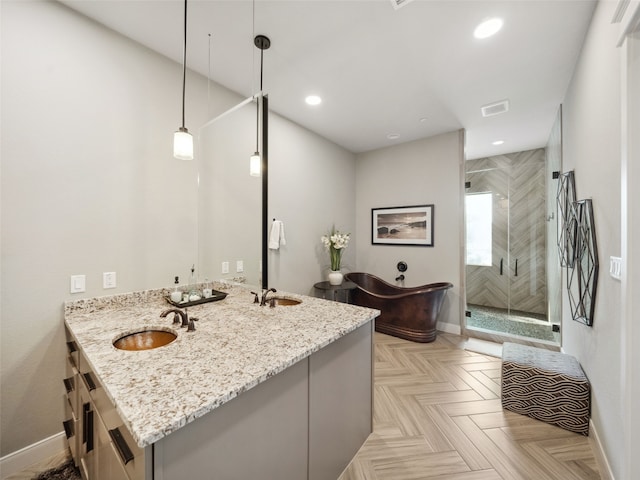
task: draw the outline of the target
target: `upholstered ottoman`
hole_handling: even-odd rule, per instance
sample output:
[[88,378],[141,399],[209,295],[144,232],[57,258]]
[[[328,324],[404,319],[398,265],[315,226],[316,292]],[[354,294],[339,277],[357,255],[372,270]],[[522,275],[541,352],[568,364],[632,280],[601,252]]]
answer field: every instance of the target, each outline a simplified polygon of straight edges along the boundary
[[511,343],[504,343],[502,358],[502,405],[505,409],[537,419],[583,435],[589,435],[590,402],[590,384],[577,360],[572,356],[558,352]]

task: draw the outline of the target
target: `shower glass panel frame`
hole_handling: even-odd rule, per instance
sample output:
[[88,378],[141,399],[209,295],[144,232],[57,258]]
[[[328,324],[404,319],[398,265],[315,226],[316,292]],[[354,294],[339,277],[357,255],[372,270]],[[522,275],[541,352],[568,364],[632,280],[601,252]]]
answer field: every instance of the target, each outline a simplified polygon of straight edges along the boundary
[[[465,194],[465,209],[474,196],[491,195],[492,200],[491,221],[491,263],[474,259],[469,255],[466,262],[466,301],[473,319],[473,306],[476,305],[503,312],[500,318],[507,320],[529,320],[541,322],[549,326],[546,271],[547,267],[547,230],[545,171],[545,149],[530,151],[466,161],[465,181],[467,186]],[[474,212],[466,212],[466,229],[477,229],[478,225],[473,225]],[[474,234],[467,231],[467,243]],[[499,331],[495,333],[509,335],[509,332]],[[511,327],[510,332],[518,330]]]

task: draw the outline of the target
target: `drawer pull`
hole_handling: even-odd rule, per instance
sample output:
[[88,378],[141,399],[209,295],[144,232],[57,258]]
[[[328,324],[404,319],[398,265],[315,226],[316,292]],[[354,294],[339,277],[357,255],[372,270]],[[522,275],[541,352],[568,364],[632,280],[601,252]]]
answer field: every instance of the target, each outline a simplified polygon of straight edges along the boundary
[[130,461],[134,459],[134,455],[133,454],[118,428],[108,430],[112,440],[116,446],[119,453],[125,465]]
[[74,391],[75,387],[74,386],[74,378],[72,377],[68,377],[70,378],[66,378],[63,380],[67,394],[68,394]]
[[94,447],[94,414],[93,410],[89,410],[87,414],[86,420],[87,426],[87,436],[86,449],[87,453],[92,451]]
[[96,389],[96,385],[90,373],[88,372],[89,373],[84,373],[83,375],[87,384],[89,391],[92,391]]
[[73,420],[65,420],[67,421],[63,421],[63,425],[66,437],[68,439],[74,436],[75,432],[74,431],[74,424]]
[[91,405],[90,403],[84,403],[82,407],[82,444],[87,443],[88,435],[88,424],[87,420],[89,411],[90,411]]
[[82,440],[83,444],[86,443],[86,451],[87,453],[93,450],[93,435],[94,431],[93,424],[93,413],[94,413],[91,409],[91,403],[84,403],[82,409],[83,407],[83,417]]
[[74,353],[77,351],[77,347],[75,342],[74,341],[70,341],[68,342],[67,343],[67,347],[70,354]]

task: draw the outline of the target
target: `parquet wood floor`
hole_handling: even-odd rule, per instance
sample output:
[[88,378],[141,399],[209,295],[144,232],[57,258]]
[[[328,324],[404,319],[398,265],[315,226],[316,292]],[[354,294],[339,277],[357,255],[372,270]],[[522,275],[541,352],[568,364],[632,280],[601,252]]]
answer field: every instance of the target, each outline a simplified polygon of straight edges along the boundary
[[589,438],[503,409],[500,400],[500,381],[501,359],[463,350],[463,337],[440,333],[434,343],[418,344],[379,333],[375,333],[374,431],[338,480],[416,480],[427,479],[450,480],[567,480],[601,479]]

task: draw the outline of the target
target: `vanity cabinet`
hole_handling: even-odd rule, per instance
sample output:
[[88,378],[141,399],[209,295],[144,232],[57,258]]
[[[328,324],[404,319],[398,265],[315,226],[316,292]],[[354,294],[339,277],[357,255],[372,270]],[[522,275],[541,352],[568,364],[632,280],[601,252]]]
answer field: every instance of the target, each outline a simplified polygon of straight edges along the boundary
[[[373,371],[373,322],[379,311],[304,296],[297,305],[273,309],[254,306],[246,289],[231,290],[225,301],[198,309],[199,325],[195,333],[178,330],[176,341],[153,352],[142,365],[136,352],[119,352],[111,345],[114,338],[131,328],[131,317],[136,318],[136,328],[158,328],[158,312],[167,306],[162,296],[141,302],[143,295],[65,305],[65,322],[69,347],[67,385],[68,418],[65,423],[71,450],[85,480],[157,480],[212,479],[336,480],[372,431]],[[153,385],[153,389],[137,389],[137,385]],[[126,412],[126,427],[118,411]],[[177,376],[161,374],[166,371],[178,372]]]
[[154,470],[157,478],[164,480],[199,479],[210,478],[219,479],[336,480],[372,431],[372,344],[373,322],[369,322],[204,416],[153,444]]
[[66,374],[63,382],[66,390],[65,403],[65,418],[63,425],[68,442],[72,457],[77,467],[78,466],[79,442],[80,424],[78,415],[80,411],[78,404],[79,400],[78,385],[78,370],[73,355],[77,350],[76,344],[71,340],[69,332],[67,330],[67,342],[68,354],[66,360]]
[[70,331],[66,327],[67,345],[67,375],[64,380],[66,395],[66,418],[63,423],[73,460],[84,480],[145,480],[145,451],[137,446],[105,392],[98,378],[92,370],[88,361]]

